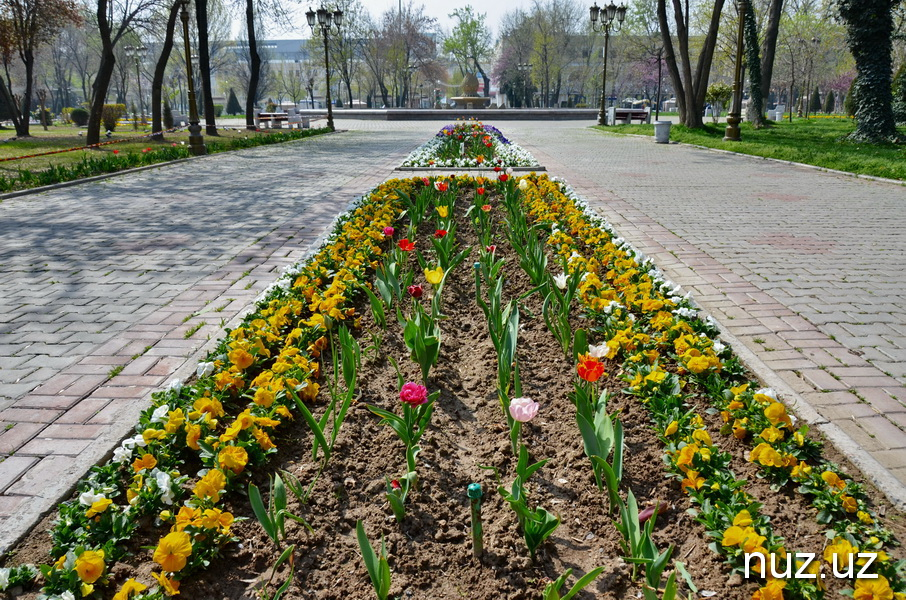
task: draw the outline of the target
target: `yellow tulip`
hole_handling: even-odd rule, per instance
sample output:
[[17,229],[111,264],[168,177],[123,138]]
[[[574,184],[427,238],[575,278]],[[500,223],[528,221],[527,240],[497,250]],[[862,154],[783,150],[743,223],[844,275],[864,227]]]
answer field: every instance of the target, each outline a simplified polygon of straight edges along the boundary
[[442,281],[444,274],[443,269],[439,266],[434,269],[424,269],[424,274],[428,283],[432,285],[438,285]]

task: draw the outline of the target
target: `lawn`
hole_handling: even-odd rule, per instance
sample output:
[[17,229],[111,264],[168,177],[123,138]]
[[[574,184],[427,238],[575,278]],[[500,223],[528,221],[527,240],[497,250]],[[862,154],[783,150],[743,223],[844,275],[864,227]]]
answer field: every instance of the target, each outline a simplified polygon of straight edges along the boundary
[[[773,123],[770,127],[754,130],[749,122],[741,125],[741,142],[723,142],[725,125],[707,123],[703,129],[692,129],[673,124],[670,134],[671,141],[693,144],[752,155],[802,163],[830,169],[906,181],[906,145],[875,145],[848,141],[845,137],[855,129],[855,123],[851,119],[818,117]],[[599,128],[610,133],[653,135],[653,125],[642,124]],[[900,129],[901,134],[906,138],[906,131]]]
[[[102,136],[103,145],[89,149],[84,148],[86,129],[73,126],[57,125],[49,127],[47,132],[39,125],[30,127],[31,138],[15,139],[15,130],[0,128],[0,192],[23,189],[180,158],[188,156],[188,130],[183,130],[165,134],[164,141],[154,141],[147,137],[149,128],[124,128],[112,133],[110,138]],[[312,129],[300,131],[284,130],[265,130],[253,132],[242,128],[220,128],[217,136],[205,136],[205,142],[210,153],[288,140],[315,134],[321,130]]]

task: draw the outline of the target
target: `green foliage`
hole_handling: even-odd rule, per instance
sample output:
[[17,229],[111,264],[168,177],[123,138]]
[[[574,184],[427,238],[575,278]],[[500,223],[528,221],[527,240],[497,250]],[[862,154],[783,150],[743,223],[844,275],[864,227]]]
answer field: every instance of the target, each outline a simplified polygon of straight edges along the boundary
[[115,131],[118,120],[126,114],[126,108],[125,104],[103,104],[101,121],[106,130]]
[[248,490],[248,497],[254,513],[268,536],[279,549],[281,546],[281,539],[286,539],[285,524],[286,518],[290,518],[312,530],[306,521],[300,517],[292,514],[287,510],[287,497],[284,483],[279,474],[271,480],[269,501],[266,507],[259,490],[253,483],[249,483]]
[[843,105],[845,117],[854,117],[856,112],[857,104],[857,99],[856,97],[858,88],[857,83],[858,79],[856,77],[853,81],[845,97]]
[[568,569],[556,580],[547,585],[543,593],[543,600],[569,600],[572,598],[596,579],[604,569],[604,567],[597,567],[585,575],[576,582],[566,595],[561,596],[559,592],[562,587],[566,582],[567,578],[572,574],[572,569]]
[[829,90],[826,95],[824,100],[823,107],[823,112],[826,114],[832,114],[835,109],[835,103],[836,99],[833,90]]
[[479,63],[489,58],[493,48],[493,39],[491,31],[486,22],[486,14],[473,12],[473,8],[468,5],[462,8],[456,8],[449,16],[456,19],[457,23],[448,37],[443,42],[443,52],[451,53],[457,62],[462,73],[470,72],[472,68],[480,68]]
[[728,106],[733,94],[733,88],[729,84],[717,82],[708,86],[705,98],[707,102],[711,103],[715,122],[720,113],[723,108]]
[[809,103],[809,113],[816,113],[820,111],[822,107],[822,104],[819,90],[817,86],[816,86],[812,93]]
[[229,95],[226,107],[226,113],[229,115],[240,115],[244,113],[244,111],[240,104],[233,88],[230,88]]
[[745,13],[744,25],[746,70],[750,83],[750,96],[751,110],[748,111],[756,127],[760,129],[764,124],[764,99],[761,94],[762,78],[757,26],[755,14],[750,3]]
[[79,127],[87,125],[89,118],[89,113],[86,109],[79,107],[70,109],[70,116],[73,123]]
[[366,534],[361,519],[356,522],[356,535],[367,571],[374,587],[378,600],[387,600],[391,584],[391,574],[387,558],[386,547],[382,536],[381,541],[381,547],[379,556],[374,550]]
[[162,118],[162,122],[164,129],[169,129],[173,128],[174,124],[173,112],[168,99],[166,97],[163,103]]
[[214,104],[215,116],[216,117],[221,117],[222,113],[223,113],[224,105],[220,104]]
[[906,61],[899,68],[893,80],[893,104],[894,118],[898,124],[906,123]]
[[838,0],[839,14],[846,26],[846,39],[855,60],[858,74],[857,85],[858,100],[856,108],[857,129],[851,136],[853,140],[878,142],[891,140],[897,135],[892,105],[892,38],[894,25],[893,8],[899,4],[899,0]]
[[[597,486],[602,490],[606,484],[610,501],[610,509],[614,510],[619,502],[619,485],[622,478],[622,469],[624,445],[624,437],[621,421],[614,415],[609,415],[606,410],[607,390],[603,391],[596,400],[594,396],[594,386],[578,382],[575,390],[576,418],[583,440],[585,452],[592,464]],[[609,460],[612,452],[613,458]]]

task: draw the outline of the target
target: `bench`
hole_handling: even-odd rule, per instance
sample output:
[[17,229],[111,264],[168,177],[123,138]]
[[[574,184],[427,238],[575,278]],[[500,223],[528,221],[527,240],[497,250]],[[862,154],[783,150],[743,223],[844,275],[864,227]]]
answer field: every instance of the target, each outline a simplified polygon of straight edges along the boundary
[[608,124],[616,124],[619,122],[625,124],[630,124],[632,120],[637,120],[640,122],[651,123],[651,113],[650,108],[626,108],[610,107],[608,110]]
[[255,114],[255,127],[274,128],[282,128],[282,123],[288,121],[289,117],[288,113],[276,113],[278,112],[270,113],[261,112]]

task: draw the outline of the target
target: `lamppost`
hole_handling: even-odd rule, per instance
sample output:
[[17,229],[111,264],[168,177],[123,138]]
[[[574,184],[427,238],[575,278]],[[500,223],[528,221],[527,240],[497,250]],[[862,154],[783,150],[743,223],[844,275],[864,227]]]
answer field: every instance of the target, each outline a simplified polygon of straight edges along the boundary
[[[605,36],[603,56],[604,61],[602,75],[602,92],[598,124],[607,126],[606,101],[606,82],[609,36],[612,28],[615,32],[620,30],[625,18],[627,7],[623,5],[617,6],[611,1],[605,8],[599,8],[596,3],[590,8],[590,17],[593,31],[598,32],[603,31]],[[601,23],[599,29],[598,25],[599,18]]]
[[143,105],[143,97],[141,85],[141,81],[140,64],[141,60],[148,48],[144,46],[124,46],[128,56],[134,58],[136,71],[139,101],[139,106],[141,117],[141,122],[143,125],[146,123]]
[[739,17],[737,44],[737,49],[734,74],[733,95],[733,101],[732,110],[728,113],[724,141],[740,141],[740,130],[739,125],[741,121],[742,83],[741,79],[742,75],[742,61],[744,50],[744,24],[745,14],[748,9],[748,4],[747,0],[738,0],[738,13]]
[[[306,19],[313,33],[317,20],[317,25],[320,29],[323,37],[325,60],[326,93],[327,113],[327,125],[329,130],[334,131],[334,125],[332,107],[331,93],[328,38],[329,34],[339,35],[342,22],[343,12],[338,9],[334,11],[330,11],[322,5],[317,11],[313,11],[310,7],[306,14]],[[331,28],[335,25],[335,29]]]
[[187,9],[190,0],[179,0],[181,11],[180,15],[183,27],[184,46],[185,58],[186,63],[189,112],[189,149],[191,154],[198,156],[206,154],[206,148],[199,121],[193,75],[191,46],[190,45],[188,21],[189,17]]
[[517,63],[517,69],[522,75],[524,91],[523,100],[526,108],[530,108],[530,101],[528,95],[528,83],[533,65],[530,63]]

